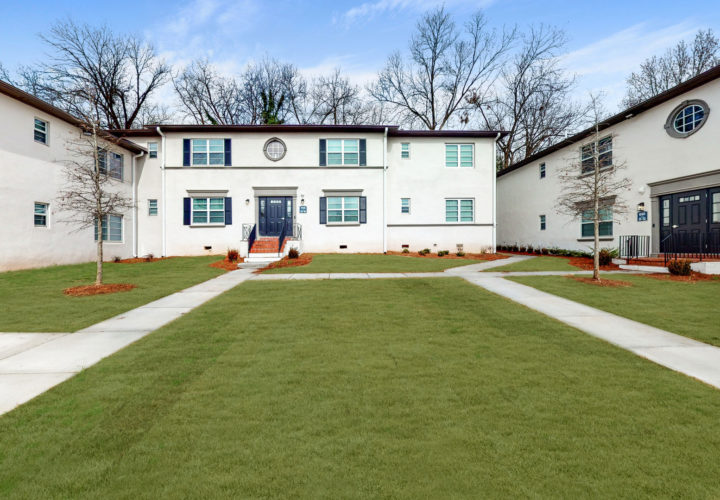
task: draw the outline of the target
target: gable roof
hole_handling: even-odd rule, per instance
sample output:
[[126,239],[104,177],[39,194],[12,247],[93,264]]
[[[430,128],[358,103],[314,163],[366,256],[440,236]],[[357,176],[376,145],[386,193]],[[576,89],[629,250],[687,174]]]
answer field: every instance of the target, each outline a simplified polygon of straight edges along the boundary
[[[630,107],[608,118],[601,123],[599,129],[603,130],[623,121],[634,117],[639,114],[696,88],[720,78],[720,64],[684,82],[638,104]],[[497,177],[504,175],[536,161],[549,154],[587,138],[595,132],[595,127],[591,126],[518,162],[498,172]]]
[[[63,110],[44,101],[35,96],[24,91],[0,79],[0,93],[37,109],[47,114],[60,119],[72,125],[82,128],[83,122],[79,119]],[[116,137],[103,131],[102,137],[134,153],[147,152],[146,149],[128,140]]]

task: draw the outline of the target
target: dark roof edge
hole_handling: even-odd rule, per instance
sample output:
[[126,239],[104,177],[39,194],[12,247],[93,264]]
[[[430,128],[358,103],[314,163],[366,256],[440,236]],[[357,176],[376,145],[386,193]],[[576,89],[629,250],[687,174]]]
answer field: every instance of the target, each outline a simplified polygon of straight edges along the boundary
[[[616,124],[636,116],[641,113],[694,89],[710,82],[720,77],[720,65],[719,65],[634,106],[628,108],[603,121],[600,125],[600,131]],[[554,152],[576,143],[593,133],[596,127],[592,126],[540,151],[498,172],[497,177],[507,174]]]
[[390,131],[388,135],[400,137],[463,137],[486,138],[492,138],[501,137],[507,135],[508,131],[476,130],[405,130],[395,129],[397,130]]
[[[83,121],[61,109],[42,100],[37,97],[22,90],[0,79],[0,93],[12,98],[62,120],[76,127],[82,127]],[[146,152],[145,148],[125,139],[120,138],[118,141],[115,135],[104,132],[102,135],[104,139],[114,141],[120,146],[134,153]]]

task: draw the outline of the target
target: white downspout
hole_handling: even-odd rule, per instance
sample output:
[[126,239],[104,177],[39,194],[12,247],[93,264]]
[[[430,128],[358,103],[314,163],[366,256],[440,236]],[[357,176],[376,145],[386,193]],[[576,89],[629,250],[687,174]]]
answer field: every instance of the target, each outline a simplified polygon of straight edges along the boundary
[[387,184],[386,178],[387,164],[387,145],[388,129],[386,126],[384,130],[383,145],[383,254],[387,253]]
[[166,138],[159,126],[155,128],[161,137],[161,146],[162,150],[161,159],[161,242],[162,248],[161,252],[163,257],[167,257],[166,246],[166,176],[165,172],[166,156]]
[[144,151],[132,156],[132,172],[131,174],[132,190],[133,218],[133,257],[138,257],[138,224],[137,220],[138,214],[137,202],[136,165],[136,160],[144,155]]
[[492,199],[493,203],[492,208],[492,253],[496,253],[497,243],[497,141],[501,136],[501,132],[498,132],[493,144],[492,171]]

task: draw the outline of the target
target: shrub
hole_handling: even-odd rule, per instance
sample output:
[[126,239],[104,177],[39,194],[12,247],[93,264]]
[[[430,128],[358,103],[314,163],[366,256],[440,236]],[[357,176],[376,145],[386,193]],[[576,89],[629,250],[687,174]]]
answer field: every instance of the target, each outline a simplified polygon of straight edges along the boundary
[[430,254],[431,252],[429,248],[425,248],[425,249],[418,251],[418,254],[422,256]]
[[510,251],[515,252],[517,252],[519,249],[517,245],[515,244],[514,244],[510,246]]
[[227,253],[227,260],[230,262],[237,262],[239,258],[239,252],[235,249],[229,249]]
[[150,253],[145,256],[145,261],[150,262],[153,260],[154,256],[154,254]]
[[676,260],[669,261],[668,267],[667,267],[670,274],[680,276],[691,276],[691,268],[690,261],[686,260]]
[[549,254],[549,250],[546,248],[542,248],[541,247],[540,252],[543,255],[547,255]]
[[288,258],[291,259],[296,259],[299,257],[299,253],[297,249],[295,248],[290,248],[290,249],[288,252]]
[[438,256],[441,257],[449,254],[449,251],[447,250],[439,250],[437,253]]
[[599,253],[599,265],[602,266],[607,266],[611,264],[612,262],[612,256],[610,252],[606,249],[601,249]]
[[113,262],[117,263],[121,262],[121,257],[117,256],[114,256],[113,258]]
[[409,249],[407,248],[403,248],[402,251],[402,253],[406,254],[409,253]]
[[458,251],[456,254],[456,256],[460,257],[464,257],[466,255],[464,251]]

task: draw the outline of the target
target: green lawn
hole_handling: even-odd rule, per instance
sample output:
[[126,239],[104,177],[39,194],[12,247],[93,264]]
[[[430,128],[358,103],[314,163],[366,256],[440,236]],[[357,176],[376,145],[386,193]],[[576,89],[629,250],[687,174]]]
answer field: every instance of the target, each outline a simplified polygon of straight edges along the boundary
[[581,271],[578,267],[571,265],[567,259],[561,257],[543,256],[536,256],[526,260],[501,266],[485,270],[488,272],[525,272],[548,271]]
[[138,287],[128,292],[82,297],[73,297],[62,294],[65,288],[93,283],[95,276],[95,263],[51,267],[39,269],[0,273],[0,332],[72,332],[219,275],[225,271],[209,267],[210,263],[222,259],[215,257],[197,257],[175,258],[148,263],[143,262],[135,264],[106,263],[104,267],[104,283],[132,283]]
[[427,258],[422,257],[372,254],[314,254],[310,264],[302,266],[271,269],[263,272],[278,274],[313,273],[380,273],[403,272],[429,272],[442,271],[446,269],[483,262],[483,260]]
[[600,287],[590,284],[582,283],[563,276],[541,276],[508,278],[523,284],[603,310],[704,342],[720,346],[720,309],[717,304],[720,293],[720,280],[700,282],[681,282],[663,281],[648,277],[628,275],[601,275],[602,279],[616,279],[632,283],[632,287]]
[[247,497],[358,498],[671,497],[716,498],[720,495],[720,433],[715,431],[720,407],[720,391],[632,355],[458,279],[275,282],[246,282],[92,367],[0,419],[0,498],[108,498]]

